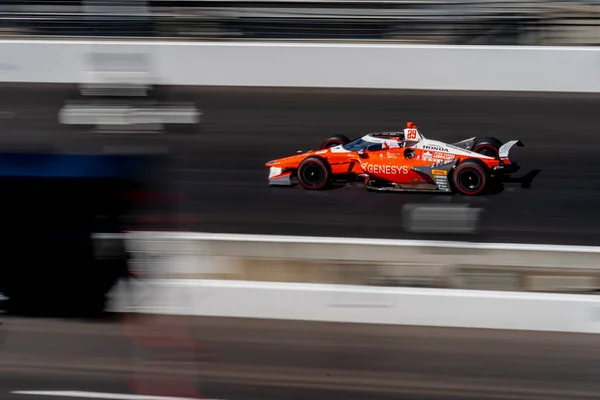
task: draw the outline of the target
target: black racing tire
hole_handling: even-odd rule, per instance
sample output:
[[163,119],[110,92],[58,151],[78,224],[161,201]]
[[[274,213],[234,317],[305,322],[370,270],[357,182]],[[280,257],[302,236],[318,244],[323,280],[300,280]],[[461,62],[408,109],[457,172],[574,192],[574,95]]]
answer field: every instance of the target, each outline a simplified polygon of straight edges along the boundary
[[320,149],[325,149],[340,145],[344,145],[348,143],[351,141],[347,136],[343,135],[334,135],[326,140],[322,143]]
[[484,137],[482,138],[477,138],[474,143],[472,147],[471,151],[487,156],[494,157],[494,158],[498,157],[500,148],[503,144],[499,139],[492,137]]
[[484,192],[490,182],[490,177],[487,166],[481,161],[477,159],[468,159],[458,165],[452,173],[450,178],[453,188],[459,193],[463,195],[473,196],[481,194]]
[[297,173],[298,180],[301,186],[308,190],[321,190],[327,188],[331,181],[332,173],[329,164],[323,159],[319,157],[308,157],[301,162],[298,168]]

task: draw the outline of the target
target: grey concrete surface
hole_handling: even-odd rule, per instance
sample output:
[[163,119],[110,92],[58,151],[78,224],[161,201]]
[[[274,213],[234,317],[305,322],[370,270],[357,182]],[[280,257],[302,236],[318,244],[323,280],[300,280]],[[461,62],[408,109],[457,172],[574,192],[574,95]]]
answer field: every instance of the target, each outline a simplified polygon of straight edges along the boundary
[[[0,115],[3,133],[0,144],[46,143],[67,150],[100,151],[106,146],[125,145],[154,146],[170,150],[176,160],[171,177],[174,190],[187,196],[187,201],[176,206],[181,221],[165,227],[217,232],[468,240],[597,245],[600,241],[600,228],[597,217],[600,171],[597,160],[600,144],[597,130],[600,95],[556,95],[499,93],[457,93],[338,90],[208,88],[164,88],[164,98],[180,101],[193,100],[204,114],[201,130],[165,135],[134,133],[97,133],[58,124],[58,112],[64,101],[77,95],[75,88],[30,85],[21,87],[0,86]],[[502,140],[521,139],[527,147],[515,149],[513,155],[523,166],[522,174],[538,168],[541,172],[528,190],[512,184],[499,194],[474,198],[440,195],[370,193],[359,183],[324,192],[311,192],[298,188],[269,188],[265,161],[315,147],[331,134],[340,133],[353,137],[369,132],[401,129],[407,121],[414,121],[427,136],[446,141],[453,141],[474,136],[496,136]],[[466,204],[482,210],[478,223],[479,235],[408,233],[403,226],[403,205],[408,203],[443,204]]]
[[10,393],[17,390],[72,390],[108,393],[162,395],[212,398],[232,400],[280,400],[313,398],[327,400],[343,398],[388,400],[397,399],[598,399],[600,363],[599,336],[593,335],[559,334],[443,328],[433,328],[178,317],[150,317],[145,319],[90,323],[2,318],[0,356],[0,399],[44,399],[39,396],[18,396]]

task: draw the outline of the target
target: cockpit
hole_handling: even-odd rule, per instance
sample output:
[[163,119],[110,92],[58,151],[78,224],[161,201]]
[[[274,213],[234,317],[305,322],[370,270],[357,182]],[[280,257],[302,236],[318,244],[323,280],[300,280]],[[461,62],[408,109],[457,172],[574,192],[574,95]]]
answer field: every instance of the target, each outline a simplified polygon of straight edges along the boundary
[[[365,140],[365,138],[360,138],[343,146],[344,149],[351,152],[356,152],[362,150],[380,150],[383,149],[383,142],[377,142]],[[375,147],[380,147],[377,149]]]
[[362,150],[367,150],[374,151],[381,150],[385,148],[393,147],[398,148],[411,147],[418,143],[422,138],[416,126],[412,122],[408,122],[407,127],[401,132],[382,132],[369,134],[347,144],[342,146],[346,151],[355,152]]
[[402,136],[391,137],[387,139],[381,138],[375,135],[368,135],[362,138],[360,138],[343,146],[344,149],[351,152],[356,152],[362,150],[376,151],[381,150],[392,147],[397,148],[405,147],[405,141],[403,140],[404,134],[400,135]]

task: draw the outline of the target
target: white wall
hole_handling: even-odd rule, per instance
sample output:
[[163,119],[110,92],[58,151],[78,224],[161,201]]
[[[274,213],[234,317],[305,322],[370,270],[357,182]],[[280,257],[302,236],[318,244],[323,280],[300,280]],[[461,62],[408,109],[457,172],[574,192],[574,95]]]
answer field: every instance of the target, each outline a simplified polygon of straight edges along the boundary
[[228,259],[276,259],[281,262],[299,260],[324,263],[346,261],[378,264],[387,262],[425,264],[453,266],[458,265],[467,267],[488,266],[527,268],[535,272],[538,268],[567,270],[572,269],[588,269],[592,271],[600,271],[600,247],[521,244],[507,243],[490,243],[362,238],[290,236],[238,234],[227,234],[175,232],[138,232],[127,235],[129,249],[136,253],[152,254],[158,256],[186,256],[197,261],[196,272],[213,264],[213,260]]
[[492,90],[572,92],[600,92],[600,48],[550,47],[424,46],[409,45],[353,44],[257,43],[147,42],[24,41],[0,41],[0,80],[7,82],[31,82],[74,83],[93,80],[86,72],[92,68],[84,59],[92,52],[104,52],[126,54],[149,54],[152,62],[146,71],[137,70],[129,75],[148,76],[153,82],[172,85],[206,85],[296,87],[373,88],[455,90]]
[[164,257],[153,269],[156,279],[148,279],[134,284],[133,300],[124,294],[125,286],[119,287],[114,293],[111,310],[184,315],[386,324],[600,333],[600,296],[588,295],[437,289],[427,289],[318,284],[199,279],[162,279],[178,271],[215,273],[227,267],[227,258],[244,257],[257,259],[280,258],[281,268],[285,267],[285,260],[302,259],[337,264],[342,260],[394,260],[399,263],[429,260],[444,265],[479,265],[518,266],[536,271],[541,267],[600,269],[600,248],[595,247],[412,241],[345,238],[210,234],[206,233],[166,233],[133,233],[128,235],[130,250]]
[[114,311],[130,311],[161,314],[336,322],[496,329],[591,333],[600,333],[600,298],[596,296],[482,291],[392,288],[340,285],[197,280],[158,280],[147,282],[145,289],[136,291],[139,300],[135,302],[119,301],[112,306]]

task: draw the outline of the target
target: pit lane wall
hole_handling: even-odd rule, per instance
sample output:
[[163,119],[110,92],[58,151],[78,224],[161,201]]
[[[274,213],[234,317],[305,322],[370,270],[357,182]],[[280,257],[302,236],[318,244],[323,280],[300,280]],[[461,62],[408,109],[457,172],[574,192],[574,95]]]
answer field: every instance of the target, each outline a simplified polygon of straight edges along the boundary
[[41,40],[2,40],[0,44],[0,82],[68,83],[97,83],[101,81],[114,81],[171,85],[243,86],[264,87],[376,88],[385,89],[524,91],[600,93],[600,47],[585,47],[429,46],[420,45],[372,44],[212,42]]
[[[550,246],[364,239],[186,233],[148,233],[129,235],[128,245],[134,256],[134,269],[140,272],[141,280],[120,285],[112,295],[111,311],[185,315],[387,324],[600,333],[600,297],[590,294],[578,294],[597,287],[600,276],[600,248],[565,246]],[[425,277],[431,278],[427,288],[401,287],[416,282]]]

